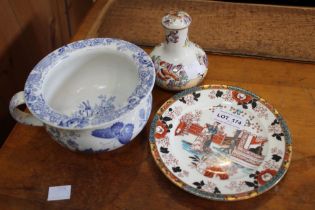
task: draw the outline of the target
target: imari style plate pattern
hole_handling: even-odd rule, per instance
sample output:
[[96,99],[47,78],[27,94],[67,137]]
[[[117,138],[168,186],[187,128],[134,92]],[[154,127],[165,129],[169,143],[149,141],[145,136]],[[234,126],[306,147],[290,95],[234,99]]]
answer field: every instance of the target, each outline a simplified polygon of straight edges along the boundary
[[221,85],[207,85],[186,90],[176,95],[163,104],[155,116],[151,125],[150,138],[151,151],[156,162],[164,174],[174,183],[181,188],[198,196],[214,200],[229,201],[247,199],[258,195],[270,189],[283,177],[287,170],[290,162],[292,146],[290,134],[285,122],[276,110],[263,99],[252,93],[240,88]]

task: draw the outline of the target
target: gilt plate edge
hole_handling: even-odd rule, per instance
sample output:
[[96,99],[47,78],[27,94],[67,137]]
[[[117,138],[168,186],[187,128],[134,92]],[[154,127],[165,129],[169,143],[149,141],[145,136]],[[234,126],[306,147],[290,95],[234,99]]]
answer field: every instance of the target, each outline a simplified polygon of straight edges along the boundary
[[[154,116],[151,123],[149,137],[151,154],[158,167],[162,172],[172,183],[176,185],[183,190],[188,192],[199,197],[205,198],[210,200],[223,201],[234,201],[243,200],[255,197],[273,188],[283,178],[287,171],[289,167],[291,161],[292,155],[292,138],[290,132],[286,123],[282,117],[276,109],[269,103],[264,99],[258,96],[252,92],[242,88],[234,86],[222,85],[212,84],[214,85],[205,85],[191,88],[180,92],[176,94],[167,100],[158,110]],[[169,107],[180,98],[195,91],[205,90],[207,89],[226,89],[239,91],[251,96],[256,99],[263,104],[273,113],[280,123],[282,130],[283,128],[285,143],[285,155],[286,159],[282,163],[276,175],[267,183],[265,185],[251,191],[245,193],[233,194],[217,194],[203,191],[192,187],[188,185],[172,174],[174,173],[170,171],[161,160],[159,153],[156,147],[154,134],[157,122],[159,118],[164,112]]]

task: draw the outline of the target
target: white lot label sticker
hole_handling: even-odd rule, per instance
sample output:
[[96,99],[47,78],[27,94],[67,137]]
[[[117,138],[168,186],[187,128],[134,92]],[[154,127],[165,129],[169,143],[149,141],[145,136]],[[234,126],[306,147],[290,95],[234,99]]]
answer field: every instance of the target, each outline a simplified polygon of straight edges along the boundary
[[62,200],[70,199],[71,191],[71,185],[66,185],[62,186],[59,186],[49,187],[48,196],[47,201],[51,201]]
[[214,119],[218,122],[229,125],[235,127],[239,129],[243,129],[244,125],[245,127],[246,120],[245,118],[238,115],[221,110],[216,110],[214,113]]

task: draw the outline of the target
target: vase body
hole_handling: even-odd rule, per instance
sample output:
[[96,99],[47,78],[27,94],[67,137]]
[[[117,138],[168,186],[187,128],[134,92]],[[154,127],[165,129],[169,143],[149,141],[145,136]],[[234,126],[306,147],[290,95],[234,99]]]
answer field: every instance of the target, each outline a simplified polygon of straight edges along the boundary
[[207,71],[208,62],[206,53],[196,44],[190,41],[188,37],[188,28],[191,22],[190,16],[186,13],[182,11],[171,12],[162,18],[162,22],[165,32],[165,41],[154,48],[154,49],[150,55],[155,66],[156,74],[156,84],[161,87],[168,90],[177,91],[193,87],[201,83],[206,75]]

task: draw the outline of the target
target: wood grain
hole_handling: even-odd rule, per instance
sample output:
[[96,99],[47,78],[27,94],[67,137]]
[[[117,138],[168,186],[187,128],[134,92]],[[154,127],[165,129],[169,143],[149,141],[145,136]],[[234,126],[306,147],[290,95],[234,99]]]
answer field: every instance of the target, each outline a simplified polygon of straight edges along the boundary
[[85,16],[91,7],[93,2],[92,0],[66,0],[66,4],[68,13],[68,17],[70,29],[70,33],[71,37],[75,34]]
[[[41,1],[33,0],[27,0],[23,1],[17,0],[5,0],[0,2],[0,68],[0,100],[0,124],[2,125],[0,135],[0,146],[14,125],[14,122],[9,114],[8,109],[9,101],[13,94],[23,89],[25,81],[29,73],[39,60],[53,50],[69,41],[71,32],[78,29],[78,23],[82,20],[92,1],[90,0],[71,1],[66,10],[65,0],[45,0]],[[70,20],[71,31],[68,31],[67,20]],[[69,11],[68,18],[65,10]]]
[[208,51],[214,53],[220,53],[245,56],[253,56],[305,61],[310,61],[315,62],[315,9],[311,8],[265,5],[249,4],[209,1],[181,0],[165,0],[161,1],[147,0],[148,1],[134,0],[127,1],[121,0],[111,1],[106,13],[101,14],[100,26],[92,31],[91,37],[96,36],[120,38],[141,45],[150,46],[154,46],[162,41],[164,32],[160,24],[161,18],[165,13],[172,9],[179,9],[187,11],[192,17],[193,21],[190,28],[190,38]]
[[[286,62],[264,61],[269,68],[269,74],[276,74],[267,81],[259,75],[253,78],[257,83],[238,81],[240,78],[231,76],[223,81],[212,79],[209,73],[203,84],[225,84],[239,86],[252,91],[266,99],[277,108],[287,122],[293,137],[293,159],[287,175],[278,185],[262,195],[249,200],[231,203],[215,202],[196,197],[176,187],[161,173],[151,157],[148,141],[148,135],[151,119],[156,111],[173,93],[165,91],[155,87],[153,93],[153,110],[149,122],[144,130],[129,144],[122,148],[112,152],[94,155],[75,153],[63,148],[51,139],[43,128],[39,128],[17,125],[8,138],[0,153],[0,164],[1,168],[0,181],[0,209],[20,209],[25,205],[33,209],[136,209],[225,209],[286,209],[312,209],[315,204],[313,197],[315,182],[313,178],[315,174],[314,141],[312,137],[315,127],[315,118],[313,114],[315,110],[315,88],[304,88],[302,83],[297,83],[291,86],[289,77],[281,78],[289,81],[278,84],[277,77],[277,72],[282,75],[281,69],[276,71],[278,65]],[[48,186],[72,184],[72,195],[70,200],[54,202],[46,202]],[[243,65],[244,59],[221,56],[215,56],[219,63],[229,60],[230,64],[236,66]],[[216,66],[217,70],[224,74],[225,68]],[[300,66],[300,72],[304,70],[304,64],[295,64]],[[254,66],[255,59],[250,60]],[[210,65],[209,72],[214,69]],[[256,60],[258,65],[262,61]],[[210,61],[213,56],[209,56]]]
[[[315,142],[313,137],[315,128],[315,78],[314,71],[315,65],[289,62],[252,59],[213,55],[209,55],[209,72],[203,84],[225,84],[239,86],[252,91],[264,98],[274,105],[283,116],[291,131],[293,139],[293,151],[292,162],[286,175],[276,186],[269,191],[255,198],[248,200],[229,203],[212,201],[199,198],[181,190],[170,182],[159,170],[150,154],[148,139],[150,123],[155,112],[174,93],[165,91],[155,87],[153,91],[153,108],[149,122],[141,133],[129,144],[124,147],[112,152],[102,154],[90,155],[75,153],[63,148],[50,138],[43,128],[30,127],[18,124],[11,133],[6,142],[0,151],[0,209],[66,209],[85,209],[135,210],[148,209],[152,210],[169,209],[180,210],[197,209],[244,209],[279,210],[314,209],[315,176]],[[72,194],[70,200],[51,202],[46,202],[48,186],[63,185],[72,185]],[[97,14],[90,13],[80,28],[80,32],[75,35],[74,39],[83,39],[88,35]],[[97,5],[104,5],[106,0],[98,0]],[[91,11],[102,11],[94,6]],[[150,52],[151,48],[146,48],[146,52]]]
[[113,1],[114,0],[97,0],[97,3],[94,4],[85,17],[83,22],[80,25],[77,33],[72,37],[72,41],[74,41],[87,38],[92,38],[97,37],[97,31],[102,23],[103,16],[104,16]]

